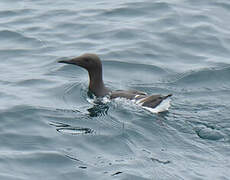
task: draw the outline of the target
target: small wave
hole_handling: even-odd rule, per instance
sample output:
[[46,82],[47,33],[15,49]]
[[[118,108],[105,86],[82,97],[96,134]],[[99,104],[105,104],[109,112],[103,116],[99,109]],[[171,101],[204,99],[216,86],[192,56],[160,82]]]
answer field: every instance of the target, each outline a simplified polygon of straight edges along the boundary
[[[104,69],[104,73],[109,75],[110,80],[114,83],[121,83],[121,81],[130,83],[131,82],[139,82],[147,84],[151,84],[153,82],[157,82],[163,77],[167,75],[168,75],[168,71],[158,66],[138,63],[130,63],[117,61],[113,60],[108,60],[110,61],[103,61]],[[126,74],[125,77],[124,79],[124,74]],[[125,73],[128,72],[130,73]]]
[[169,3],[159,2],[149,2],[151,3],[145,2],[146,3],[140,2],[133,2],[129,3],[124,3],[120,5],[120,7],[115,8],[107,10],[100,15],[105,16],[110,16],[115,17],[113,16],[122,17],[134,17],[136,18],[138,16],[146,16],[150,11],[150,13],[161,12],[164,10],[166,11],[170,11],[170,5]]
[[34,11],[31,9],[17,9],[17,10],[15,9],[13,10],[4,10],[2,11],[1,9],[0,13],[0,17],[7,18],[14,16],[14,17],[22,15],[25,15],[30,13]]
[[46,11],[40,15],[39,16],[40,19],[53,20],[57,20],[57,17],[63,18],[63,16],[70,18],[68,17],[73,16],[74,16],[78,15],[78,11],[73,10],[69,9],[68,10],[66,9],[53,9],[55,10]]
[[48,85],[52,83],[51,81],[43,79],[28,79],[20,81],[19,82],[18,80],[17,85],[22,86],[35,86]]
[[86,134],[90,134],[94,132],[94,130],[90,128],[86,127],[74,127],[68,124],[60,122],[52,122],[52,121],[48,124],[57,128],[56,129],[56,130],[61,133],[66,134],[75,135]]
[[172,162],[168,160],[165,161],[161,160],[160,160],[156,158],[149,158],[154,162],[156,162],[162,164],[168,164]]
[[0,33],[0,37],[2,40],[5,39],[9,40],[10,39],[20,38],[24,38],[24,36],[20,33],[8,30],[1,30]]
[[114,8],[106,11],[101,14],[103,16],[120,16],[118,17],[125,16],[134,16],[141,15],[142,13],[141,11],[135,8],[136,9],[132,8],[134,9],[127,7],[117,7],[119,8]]
[[194,87],[208,87],[213,88],[225,86],[230,85],[229,81],[230,73],[230,67],[226,67],[228,68],[217,69],[213,68],[208,69],[204,69],[197,71],[192,71],[184,73],[177,75],[173,78],[175,78],[174,81],[172,77],[171,81],[173,81],[170,83],[177,85],[184,85]]
[[7,40],[12,39],[19,39],[28,41],[31,40],[37,41],[41,42],[40,41],[34,38],[24,36],[21,32],[17,32],[9,30],[4,30],[0,31],[0,37],[2,40],[5,39]]
[[150,72],[154,73],[154,72],[158,74],[167,74],[168,72],[162,68],[158,66],[146,64],[136,63],[125,62],[112,60],[107,60],[109,61],[103,61],[103,63],[105,66],[109,66],[112,67],[116,66],[120,69],[123,69],[127,71],[128,68],[130,72],[131,71],[138,71],[142,70],[140,71]]
[[[38,39],[31,37],[26,36],[22,33],[21,32],[17,32],[10,30],[4,30],[0,31],[0,38],[4,43],[5,41],[8,43],[3,44],[2,42],[2,47],[8,48],[12,48],[14,49],[16,47],[20,47],[20,49],[26,48],[26,50],[31,49],[33,49],[30,47],[42,47],[43,45],[43,43]],[[21,46],[18,46],[19,45]]]
[[224,138],[224,134],[222,134],[222,132],[218,130],[206,127],[201,127],[203,128],[196,128],[195,131],[198,136],[203,139],[206,139],[215,141],[220,140]]
[[228,10],[229,12],[230,8],[230,3],[229,5],[228,1],[224,2],[214,2],[214,5],[217,6],[222,7],[224,9]]
[[77,127],[66,127],[62,128],[58,128],[57,131],[62,133],[65,134],[77,135],[84,134],[90,134],[94,132],[93,130],[89,128]]

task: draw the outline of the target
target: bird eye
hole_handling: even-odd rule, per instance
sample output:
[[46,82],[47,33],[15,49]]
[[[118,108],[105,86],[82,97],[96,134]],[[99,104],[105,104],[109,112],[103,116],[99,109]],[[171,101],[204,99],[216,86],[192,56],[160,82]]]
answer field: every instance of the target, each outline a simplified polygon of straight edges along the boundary
[[87,57],[85,60],[88,64],[90,61]]

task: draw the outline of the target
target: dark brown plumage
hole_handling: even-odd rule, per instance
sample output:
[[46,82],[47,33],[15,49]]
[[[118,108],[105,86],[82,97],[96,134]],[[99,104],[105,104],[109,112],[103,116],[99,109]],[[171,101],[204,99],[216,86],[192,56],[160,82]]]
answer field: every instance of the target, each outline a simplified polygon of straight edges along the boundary
[[59,61],[59,63],[63,63],[76,65],[81,67],[87,70],[89,75],[89,81],[90,79],[89,86],[89,91],[93,93],[95,96],[99,97],[108,96],[112,99],[117,98],[117,97],[124,98],[132,100],[137,100],[140,104],[141,102],[142,106],[154,108],[160,104],[163,100],[173,95],[171,94],[170,94],[166,96],[158,95],[154,95],[148,96],[146,93],[134,90],[120,90],[112,91],[105,87],[103,80],[102,64],[100,58],[95,54],[84,54],[80,56],[69,60],[63,60]]

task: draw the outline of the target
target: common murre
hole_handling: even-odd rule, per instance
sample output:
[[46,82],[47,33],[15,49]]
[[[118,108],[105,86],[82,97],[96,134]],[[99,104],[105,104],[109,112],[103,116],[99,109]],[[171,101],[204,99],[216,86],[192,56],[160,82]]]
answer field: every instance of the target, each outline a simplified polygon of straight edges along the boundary
[[130,100],[134,100],[139,104],[145,107],[155,108],[164,100],[173,95],[169,94],[165,96],[159,94],[153,95],[147,95],[146,93],[134,90],[118,90],[112,91],[105,86],[103,81],[102,64],[100,58],[95,54],[91,54],[87,53],[75,58],[68,60],[61,60],[57,62],[62,63],[77,65],[87,70],[89,75],[89,91],[95,95],[97,97],[102,97],[107,96],[111,99],[118,98],[125,98]]

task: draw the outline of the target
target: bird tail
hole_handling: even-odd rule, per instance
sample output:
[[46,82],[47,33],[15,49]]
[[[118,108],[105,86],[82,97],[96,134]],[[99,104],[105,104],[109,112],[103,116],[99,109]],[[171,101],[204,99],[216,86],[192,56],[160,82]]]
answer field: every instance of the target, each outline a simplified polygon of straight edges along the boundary
[[167,99],[167,98],[172,96],[172,94],[169,94],[165,96],[164,95],[163,99]]

